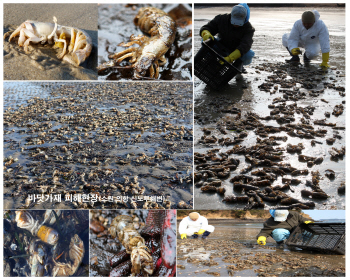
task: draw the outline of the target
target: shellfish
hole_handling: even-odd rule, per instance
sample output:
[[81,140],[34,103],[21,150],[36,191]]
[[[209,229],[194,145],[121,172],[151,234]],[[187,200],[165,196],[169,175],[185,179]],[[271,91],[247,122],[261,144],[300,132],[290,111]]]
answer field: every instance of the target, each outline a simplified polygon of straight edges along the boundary
[[131,272],[133,277],[134,276],[142,271],[144,276],[152,275],[154,269],[153,264],[153,259],[150,252],[149,248],[145,245],[145,241],[136,228],[138,228],[137,221],[128,216],[124,215],[120,215],[113,219],[110,229],[109,230],[110,234],[114,239],[118,235],[118,239],[122,244],[125,248],[127,253],[130,254],[132,266]]
[[85,251],[83,242],[77,234],[75,234],[71,239],[71,241],[69,247],[69,256],[72,262],[73,263],[63,263],[54,261],[55,265],[53,269],[53,277],[58,276],[70,276],[74,274],[80,265],[83,259]]

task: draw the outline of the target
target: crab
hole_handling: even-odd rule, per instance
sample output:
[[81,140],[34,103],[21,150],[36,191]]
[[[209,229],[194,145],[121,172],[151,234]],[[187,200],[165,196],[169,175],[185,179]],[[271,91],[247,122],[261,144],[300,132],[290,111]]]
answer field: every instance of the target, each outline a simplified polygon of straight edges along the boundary
[[36,44],[40,43],[43,44],[54,44],[54,48],[60,48],[62,49],[61,53],[57,55],[58,58],[68,62],[73,65],[78,66],[86,60],[90,54],[92,49],[92,38],[84,31],[77,28],[59,25],[57,23],[57,19],[54,15],[53,19],[53,23],[40,22],[31,20],[24,21],[11,35],[11,31],[4,34],[4,39],[10,35],[9,42],[11,42],[15,37],[19,37],[18,41],[18,45],[24,48],[25,53],[30,53],[28,48],[31,43]]

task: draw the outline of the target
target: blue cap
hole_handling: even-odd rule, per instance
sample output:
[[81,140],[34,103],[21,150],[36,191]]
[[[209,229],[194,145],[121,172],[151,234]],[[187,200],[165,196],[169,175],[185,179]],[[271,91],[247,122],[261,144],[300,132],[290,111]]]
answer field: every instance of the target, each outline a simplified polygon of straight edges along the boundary
[[241,5],[237,5],[235,6],[234,6],[231,12],[231,24],[234,25],[242,26],[244,25],[247,14],[247,12],[246,8]]

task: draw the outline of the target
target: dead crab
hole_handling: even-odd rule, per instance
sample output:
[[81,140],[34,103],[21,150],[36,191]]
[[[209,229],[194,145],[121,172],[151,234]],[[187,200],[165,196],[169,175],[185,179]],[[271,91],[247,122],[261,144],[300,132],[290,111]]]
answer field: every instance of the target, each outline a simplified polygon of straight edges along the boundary
[[28,47],[30,43],[54,44],[54,48],[62,48],[61,52],[57,57],[74,65],[78,66],[86,60],[90,54],[92,49],[92,38],[84,31],[77,28],[58,25],[55,15],[53,18],[54,23],[38,22],[39,21],[28,20],[24,22],[13,32],[8,32],[4,34],[4,39],[10,35],[9,42],[16,37],[19,37],[18,41],[18,45],[24,47],[24,51],[28,54]]
[[113,220],[109,231],[112,237],[115,238],[117,235],[119,240],[126,249],[126,253],[130,254],[131,264],[132,262],[131,277],[142,272],[144,276],[152,275],[154,270],[153,265],[153,259],[151,255],[151,251],[149,249],[145,244],[145,241],[138,231],[140,224],[137,217],[133,218],[129,216],[125,215],[119,215]]

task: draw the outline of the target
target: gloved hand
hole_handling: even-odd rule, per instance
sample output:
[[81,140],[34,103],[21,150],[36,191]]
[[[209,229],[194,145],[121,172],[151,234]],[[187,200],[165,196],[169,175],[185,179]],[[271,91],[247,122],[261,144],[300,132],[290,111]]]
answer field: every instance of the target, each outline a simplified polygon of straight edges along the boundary
[[260,245],[266,245],[266,237],[264,236],[259,236],[257,240],[257,243]]
[[295,48],[291,50],[291,54],[293,55],[297,55],[301,54],[301,52],[299,48]]
[[202,229],[198,231],[198,235],[200,235],[204,233],[205,231],[206,230]]
[[313,221],[305,221],[304,223],[306,224],[313,223]]
[[328,68],[331,66],[328,64],[329,58],[329,52],[327,53],[322,53],[322,62],[320,66],[323,67]]
[[207,30],[203,30],[201,34],[201,36],[203,39],[203,41],[205,41],[210,38],[212,40],[214,40],[214,38],[212,34]]
[[232,52],[229,56],[223,58],[228,62],[231,63],[241,57],[241,54],[239,50],[237,48],[236,50]]
[[187,239],[187,235],[188,234],[185,233],[181,234],[181,239]]

